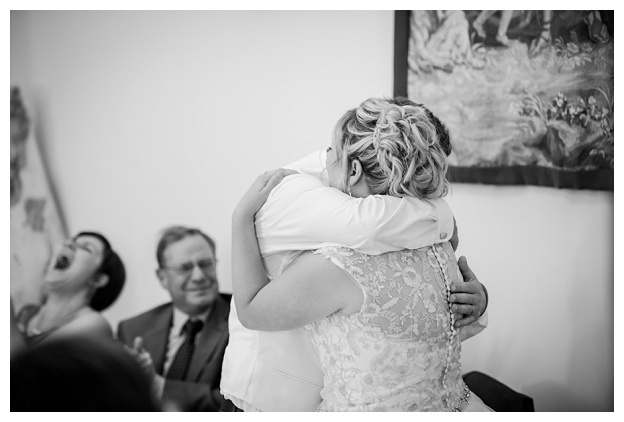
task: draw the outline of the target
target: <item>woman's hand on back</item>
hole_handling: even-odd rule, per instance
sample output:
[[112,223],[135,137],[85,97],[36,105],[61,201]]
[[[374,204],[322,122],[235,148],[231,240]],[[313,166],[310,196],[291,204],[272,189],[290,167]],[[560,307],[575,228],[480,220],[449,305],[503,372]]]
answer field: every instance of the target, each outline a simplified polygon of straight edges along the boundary
[[280,183],[283,178],[289,175],[298,173],[293,170],[280,168],[275,170],[268,171],[258,176],[246,193],[243,196],[234,210],[234,217],[253,217],[265,203],[272,189]]

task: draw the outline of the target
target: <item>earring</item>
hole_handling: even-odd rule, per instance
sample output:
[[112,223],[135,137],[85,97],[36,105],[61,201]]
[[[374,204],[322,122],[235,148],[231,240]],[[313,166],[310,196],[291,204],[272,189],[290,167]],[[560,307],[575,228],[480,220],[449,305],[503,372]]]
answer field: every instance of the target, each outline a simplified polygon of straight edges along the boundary
[[352,195],[350,187],[350,184],[349,186],[348,184],[347,189],[349,196],[353,196]]

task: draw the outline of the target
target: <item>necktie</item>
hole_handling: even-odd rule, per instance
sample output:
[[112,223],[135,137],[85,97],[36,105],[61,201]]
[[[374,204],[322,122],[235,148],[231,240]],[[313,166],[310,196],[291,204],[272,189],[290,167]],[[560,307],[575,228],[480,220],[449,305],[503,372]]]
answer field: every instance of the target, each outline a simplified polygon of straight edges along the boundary
[[201,329],[203,325],[203,321],[189,319],[183,327],[182,332],[185,333],[186,337],[184,341],[178,350],[168,371],[166,377],[173,380],[185,380],[187,373],[194,350],[195,340],[196,335]]

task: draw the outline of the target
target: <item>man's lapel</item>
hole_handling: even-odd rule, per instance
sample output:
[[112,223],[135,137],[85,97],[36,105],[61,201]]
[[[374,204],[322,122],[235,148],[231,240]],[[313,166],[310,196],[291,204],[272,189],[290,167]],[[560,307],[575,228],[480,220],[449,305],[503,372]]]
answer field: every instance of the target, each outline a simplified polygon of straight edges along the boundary
[[199,341],[195,348],[187,376],[187,380],[192,381],[196,381],[201,374],[206,362],[210,360],[216,347],[219,343],[222,336],[228,332],[227,319],[229,314],[228,305],[223,298],[219,295],[215,303],[215,307],[209,316],[203,327]]
[[172,323],[173,311],[173,305],[164,307],[161,312],[157,313],[154,317],[150,326],[146,330],[143,336],[144,345],[143,347],[150,353],[156,373],[163,375],[165,356],[167,348],[169,332]]

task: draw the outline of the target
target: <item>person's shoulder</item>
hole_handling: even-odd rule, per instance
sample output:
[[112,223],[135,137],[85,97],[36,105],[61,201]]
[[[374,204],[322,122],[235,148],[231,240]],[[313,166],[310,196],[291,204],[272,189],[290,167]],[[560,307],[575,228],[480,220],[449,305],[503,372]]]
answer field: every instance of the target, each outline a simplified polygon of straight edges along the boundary
[[58,329],[58,334],[75,334],[98,335],[102,334],[108,337],[112,337],[112,330],[106,318],[103,317],[100,313],[89,308],[63,326]]
[[86,327],[91,327],[95,328],[108,327],[109,324],[106,318],[99,312],[89,309],[89,312],[85,312],[73,321],[79,323]]
[[333,190],[322,183],[324,182],[313,176],[298,173],[284,177],[282,181],[272,190],[265,204],[276,204],[274,203],[286,204],[296,199],[300,200],[313,192],[320,192],[324,190]]
[[398,207],[402,207],[410,211],[417,210],[425,213],[434,215],[440,212],[451,212],[450,206],[444,198],[426,199],[407,196],[401,197],[397,197],[386,195],[372,195],[364,199],[364,201],[370,200],[371,201],[381,201],[386,204],[391,204]]
[[218,303],[218,308],[221,308],[221,311],[225,314],[229,315],[232,298],[232,294],[220,292],[218,297],[217,300],[219,304]]
[[231,304],[232,300],[232,294],[228,293],[219,293],[218,303],[216,308],[218,313],[223,320],[225,324],[227,324],[232,306]]
[[284,177],[277,187],[281,187],[283,189],[304,188],[308,188],[327,187],[320,179],[314,176],[306,174],[298,173]]

